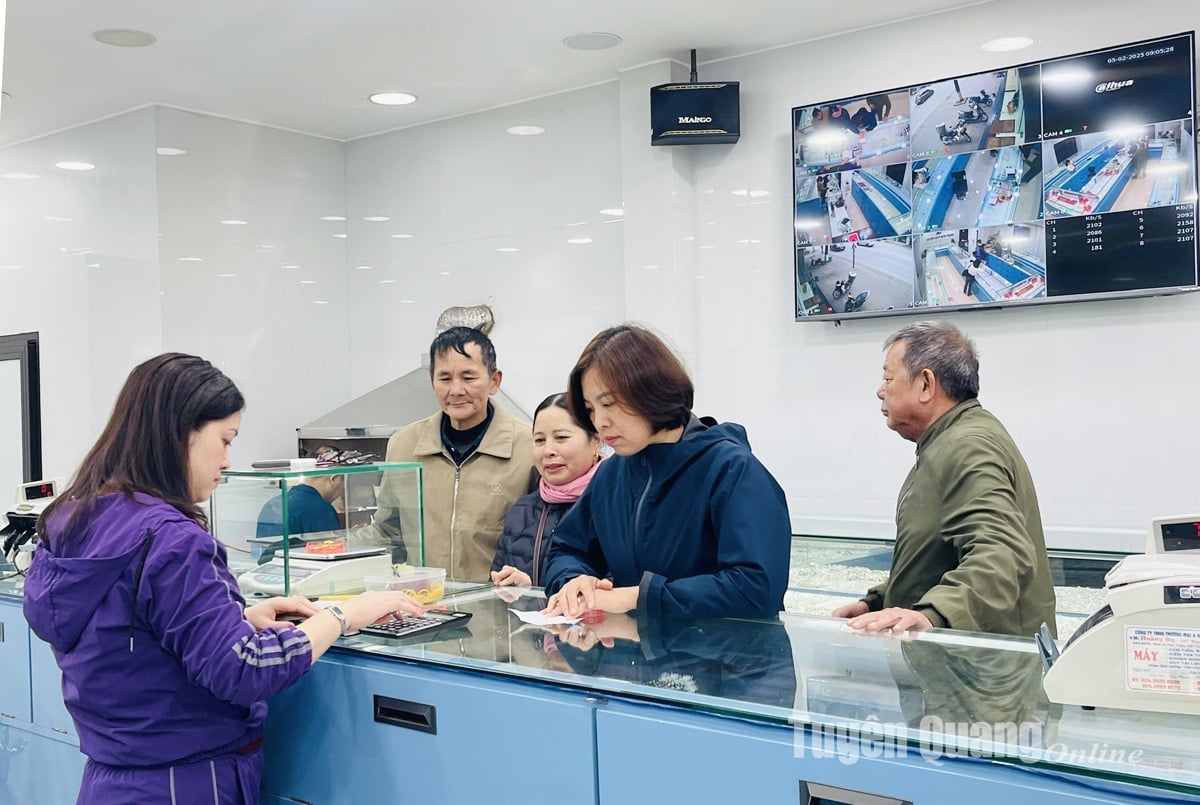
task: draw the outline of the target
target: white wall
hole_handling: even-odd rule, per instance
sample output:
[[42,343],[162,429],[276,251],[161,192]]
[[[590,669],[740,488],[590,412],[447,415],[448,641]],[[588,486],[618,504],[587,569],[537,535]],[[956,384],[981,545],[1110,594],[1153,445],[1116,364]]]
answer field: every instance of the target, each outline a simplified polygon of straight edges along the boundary
[[[119,386],[133,365],[161,350],[154,172],[154,119],[151,111],[144,110],[0,150],[0,174],[27,174],[38,178],[0,178],[0,333],[38,331],[40,347],[44,470],[47,477],[70,475],[106,421]],[[55,162],[78,159],[95,164],[95,171],[75,172],[55,168]]]
[[[873,394],[880,377],[882,339],[911,318],[844,323],[792,323],[789,108],[796,106],[1191,29],[1200,21],[1197,6],[1175,6],[1170,14],[1130,15],[1124,3],[1072,0],[1051,4],[1013,0],[703,66],[700,78],[742,81],[742,139],[737,145],[694,148],[700,293],[699,408],[746,424],[756,451],[784,484],[797,531],[826,534],[890,534],[896,492],[913,459],[912,446],[885,429]],[[1200,377],[1184,367],[1200,338],[1200,298],[1177,297],[945,315],[977,339],[982,361],[982,401],[1010,428],[1032,467],[1050,539],[1057,544],[1092,548],[1139,547],[1151,516],[1196,510],[1199,474],[1184,445],[1200,444],[1200,419],[1194,415]],[[1041,41],[1013,57],[982,52],[977,44],[995,35],[1028,32]],[[731,193],[747,187],[770,191],[758,201]]]
[[[345,215],[343,147],[342,143],[161,107],[157,111],[157,146],[185,149],[183,156],[158,156],[159,242],[162,267],[162,349],[195,353],[209,359],[236,382],[248,401],[240,434],[231,452],[235,466],[245,466],[257,459],[296,455],[296,428],[350,399],[349,308],[346,290],[346,241],[332,236],[346,231],[346,222],[324,222],[322,216]],[[225,225],[223,220],[243,220],[245,225]]]
[[[420,353],[428,350],[439,312],[450,306],[490,304],[497,320],[493,333],[505,392],[528,412],[548,394],[565,389],[567,375],[585,342],[602,328],[623,319],[622,219],[599,211],[621,207],[621,158],[617,84],[612,83],[346,144],[346,179],[349,226],[350,359],[353,395],[361,394],[419,366]],[[519,137],[505,132],[509,126],[532,123],[547,129],[543,135]],[[591,238],[590,244],[569,244],[568,239]],[[389,217],[387,222],[365,222],[364,217]]]

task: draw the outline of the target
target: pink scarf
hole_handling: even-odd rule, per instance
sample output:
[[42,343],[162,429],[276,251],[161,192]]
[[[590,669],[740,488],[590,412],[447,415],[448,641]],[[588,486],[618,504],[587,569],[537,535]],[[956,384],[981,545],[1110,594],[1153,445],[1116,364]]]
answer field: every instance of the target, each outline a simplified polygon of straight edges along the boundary
[[545,478],[541,478],[539,485],[539,495],[546,503],[573,503],[580,497],[595,473],[600,463],[598,460],[588,471],[573,480],[561,485],[549,484]]

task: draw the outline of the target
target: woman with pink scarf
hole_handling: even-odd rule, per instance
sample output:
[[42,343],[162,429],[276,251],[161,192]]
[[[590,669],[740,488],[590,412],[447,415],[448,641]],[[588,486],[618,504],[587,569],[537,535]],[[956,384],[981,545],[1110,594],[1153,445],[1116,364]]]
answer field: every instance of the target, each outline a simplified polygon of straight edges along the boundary
[[495,586],[540,586],[544,583],[546,559],[551,536],[558,523],[584,491],[598,467],[600,442],[598,435],[591,434],[573,418],[569,411],[565,393],[557,393],[543,400],[535,410],[533,428],[533,462],[541,477],[538,489],[518,500],[507,515],[490,574]]

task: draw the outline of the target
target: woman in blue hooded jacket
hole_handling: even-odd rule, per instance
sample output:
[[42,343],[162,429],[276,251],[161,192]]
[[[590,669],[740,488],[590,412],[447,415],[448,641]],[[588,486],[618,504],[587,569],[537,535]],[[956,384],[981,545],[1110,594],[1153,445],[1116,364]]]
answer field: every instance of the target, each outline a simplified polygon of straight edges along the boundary
[[577,615],[592,608],[615,612],[635,610],[658,616],[690,618],[775,616],[782,608],[789,570],[791,531],[784,491],[751,452],[744,428],[734,423],[707,424],[692,415],[693,385],[681,362],[659,338],[644,328],[626,324],[603,331],[588,344],[570,375],[569,404],[579,422],[589,422],[616,455],[602,462],[587,490],[558,526],[551,543],[546,580],[547,614]]
[[[238,433],[244,400],[235,385],[209,362],[194,356],[169,352],[135,367],[119,394],[111,418],[64,494],[48,507],[38,526],[42,539],[27,575],[23,612],[34,632],[51,645],[61,672],[65,704],[75,724],[86,763],[78,802],[93,805],[134,802],[257,803],[262,766],[262,731],[268,697],[298,680],[338,636],[399,610],[420,614],[422,608],[402,592],[369,592],[322,611],[296,598],[272,598],[247,608],[226,563],[225,550],[206,529],[207,519],[198,504],[207,501],[229,464],[229,445]],[[278,619],[287,613],[310,617],[296,627]]]

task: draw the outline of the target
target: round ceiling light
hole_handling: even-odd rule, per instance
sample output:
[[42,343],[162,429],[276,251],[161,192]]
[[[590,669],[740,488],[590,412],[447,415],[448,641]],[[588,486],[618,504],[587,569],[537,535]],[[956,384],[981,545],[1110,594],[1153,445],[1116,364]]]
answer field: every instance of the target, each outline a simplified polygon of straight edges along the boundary
[[187,154],[187,150],[183,149],[171,147],[156,147],[156,155],[168,157],[183,155]]
[[1002,37],[993,39],[985,42],[980,46],[982,50],[989,52],[1005,52],[1018,50],[1026,48],[1032,45],[1034,40],[1028,37],[1018,36],[1016,37]]
[[92,32],[93,39],[103,44],[119,47],[144,47],[152,45],[156,42],[156,37],[146,32],[133,29],[105,29]]
[[91,163],[80,161],[64,161],[56,163],[56,167],[64,170],[81,171],[89,171],[94,169],[95,165]]
[[542,127],[533,125],[514,125],[506,129],[507,133],[519,136],[531,136],[543,134],[546,130]]
[[615,47],[621,44],[623,40],[619,35],[603,32],[588,32],[573,35],[565,38],[562,43],[569,48],[581,50],[601,50]]
[[417,101],[417,96],[404,92],[390,92],[384,92],[376,93],[369,96],[369,100],[373,103],[380,105],[391,106],[399,106],[411,104]]

